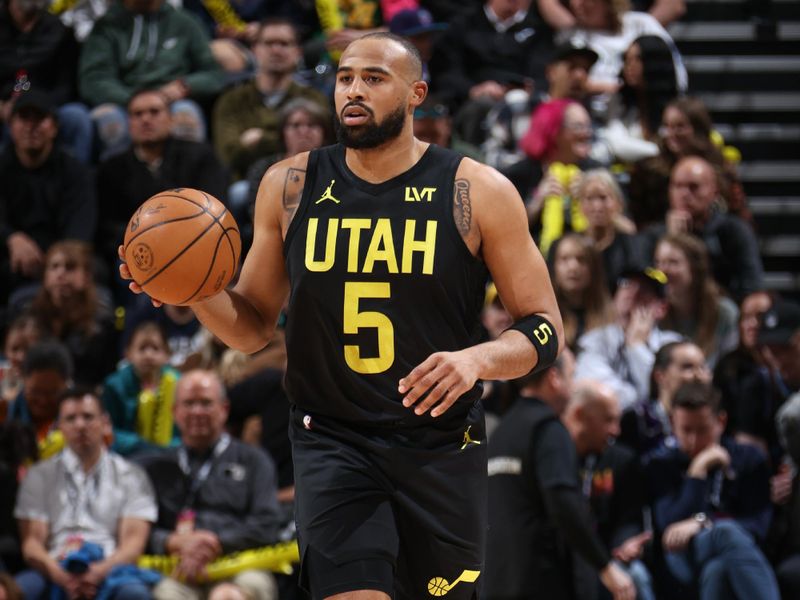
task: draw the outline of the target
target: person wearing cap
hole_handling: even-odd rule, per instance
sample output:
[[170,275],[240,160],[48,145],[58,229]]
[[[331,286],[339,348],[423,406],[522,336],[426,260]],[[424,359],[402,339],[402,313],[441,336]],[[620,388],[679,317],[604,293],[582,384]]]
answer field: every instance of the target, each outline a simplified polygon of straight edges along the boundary
[[667,308],[665,287],[667,279],[664,273],[649,267],[644,269],[629,269],[621,275],[613,301],[617,322],[587,332],[578,339],[578,345],[576,376],[578,380],[593,379],[605,382],[615,392],[623,412],[633,407],[636,403],[646,401],[649,395],[650,377],[654,362],[655,354],[664,344],[683,339],[679,333],[659,329],[658,322],[665,315]]
[[49,0],[8,0],[0,6],[0,147],[6,141],[8,121],[14,101],[28,91],[35,90],[49,94],[57,108],[59,126],[59,141],[81,162],[88,164],[92,157],[93,130],[88,108],[77,100],[76,75],[79,48],[71,29],[62,24],[58,17],[48,11]]
[[519,149],[519,142],[529,125],[532,111],[539,104],[552,99],[569,98],[582,103],[587,99],[587,85],[589,71],[598,58],[596,53],[589,48],[566,41],[556,46],[545,68],[545,76],[548,86],[542,90],[536,90],[531,94],[525,94],[518,90],[508,98],[493,108],[487,116],[487,136],[482,148],[486,155],[488,163],[498,168],[505,168],[525,158],[524,154]]
[[482,161],[482,155],[479,149],[457,137],[454,133],[449,109],[447,105],[430,96],[414,111],[414,135],[417,139],[443,147],[451,149],[463,155],[478,161]]
[[758,544],[765,540],[771,517],[769,470],[765,455],[758,449],[724,436],[726,417],[719,404],[719,394],[709,384],[690,382],[678,387],[673,398],[670,414],[674,438],[646,458],[647,488],[651,499],[656,553],[660,554],[673,581],[673,590],[678,584],[698,589],[700,600],[727,600],[731,598],[769,600],[778,600],[780,596],[774,573]]
[[771,309],[764,314],[758,338],[759,345],[765,346],[771,355],[779,373],[789,390],[794,391],[800,390],[800,305],[787,301],[781,301],[775,303]]
[[433,52],[434,34],[447,29],[447,24],[434,22],[430,12],[424,8],[411,8],[398,11],[389,22],[389,32],[407,38],[418,50],[422,59],[423,67],[423,79],[430,83],[430,75],[428,64],[431,59]]
[[89,168],[55,143],[59,128],[56,112],[56,107],[49,96],[36,90],[30,90],[18,97],[14,103],[9,122],[11,143],[0,154],[0,179],[3,183],[0,193],[0,291],[0,301],[7,301],[4,295],[23,284],[35,281],[43,269],[45,253],[54,242],[67,238],[91,242],[94,236],[97,210],[94,189]]

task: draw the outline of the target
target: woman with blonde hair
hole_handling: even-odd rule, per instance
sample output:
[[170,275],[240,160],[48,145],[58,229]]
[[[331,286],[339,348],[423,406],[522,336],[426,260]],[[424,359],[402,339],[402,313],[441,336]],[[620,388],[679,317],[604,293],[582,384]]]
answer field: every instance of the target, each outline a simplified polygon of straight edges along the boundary
[[567,346],[573,347],[578,338],[584,333],[595,328],[604,326],[612,322],[614,318],[611,300],[606,284],[600,254],[588,236],[572,232],[566,234],[554,244],[550,257],[550,264],[554,289],[563,320]]
[[607,169],[593,169],[583,174],[577,193],[580,208],[588,224],[585,232],[592,240],[596,249],[601,253],[603,262],[608,290],[613,296],[620,274],[635,266],[634,262],[639,253],[639,248],[634,236],[635,226],[623,213],[625,203],[622,190],[613,175]]
[[697,344],[706,355],[708,366],[712,369],[720,357],[738,346],[738,308],[734,302],[722,294],[710,273],[707,249],[701,240],[688,234],[681,233],[664,235],[657,244],[655,252],[655,266],[667,275],[668,281],[666,288],[668,308],[665,318],[659,324],[661,328],[676,331]]

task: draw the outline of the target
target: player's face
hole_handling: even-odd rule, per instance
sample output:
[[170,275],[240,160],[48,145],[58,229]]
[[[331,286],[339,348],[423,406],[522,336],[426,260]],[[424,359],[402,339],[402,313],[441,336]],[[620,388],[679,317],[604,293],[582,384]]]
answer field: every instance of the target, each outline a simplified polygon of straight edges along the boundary
[[555,285],[565,293],[580,293],[588,287],[590,282],[590,274],[585,251],[573,239],[565,239],[557,247],[554,266]]
[[253,49],[258,66],[263,72],[274,75],[280,75],[291,73],[296,69],[301,53],[293,30],[289,25],[281,24],[275,24],[263,27],[253,45]]
[[613,226],[615,217],[621,210],[620,202],[606,184],[596,178],[586,185],[583,190],[583,194],[580,200],[581,209],[588,221],[591,227],[605,229]]
[[284,127],[283,134],[287,155],[292,156],[301,152],[309,151],[313,149],[321,147],[324,141],[324,129],[321,124],[316,122],[313,116],[302,110],[298,110],[289,116]]
[[131,139],[135,144],[142,144],[162,142],[168,137],[172,123],[169,107],[161,94],[155,93],[143,93],[135,98],[129,105],[129,128]]
[[667,288],[674,294],[680,294],[688,292],[692,282],[692,275],[689,260],[681,249],[667,242],[662,242],[657,245],[655,256],[655,264],[656,268],[664,272],[667,276],[668,281]]
[[718,443],[724,426],[719,416],[714,414],[708,406],[698,409],[688,409],[679,406],[672,411],[672,421],[673,431],[680,449],[692,459],[705,449],[714,444]]
[[145,328],[139,330],[133,337],[127,349],[126,356],[141,380],[152,381],[158,374],[160,370],[169,361],[169,351],[159,331],[153,328]]
[[406,126],[406,121],[410,119],[411,111],[408,98],[413,84],[411,71],[407,66],[408,57],[402,47],[387,40],[368,39],[352,43],[344,53],[339,65],[335,89],[336,125],[337,139],[345,146],[357,149],[377,148],[398,137]]
[[176,395],[174,412],[175,422],[180,430],[182,439],[187,447],[195,449],[206,449],[215,443],[223,432],[228,413],[228,404],[221,396],[221,392],[215,381],[206,374],[193,374],[185,376],[179,383]]
[[58,420],[59,429],[62,431],[66,445],[80,457],[97,451],[103,445],[103,437],[106,426],[106,418],[100,409],[98,400],[88,395],[79,399],[69,400],[61,404]]

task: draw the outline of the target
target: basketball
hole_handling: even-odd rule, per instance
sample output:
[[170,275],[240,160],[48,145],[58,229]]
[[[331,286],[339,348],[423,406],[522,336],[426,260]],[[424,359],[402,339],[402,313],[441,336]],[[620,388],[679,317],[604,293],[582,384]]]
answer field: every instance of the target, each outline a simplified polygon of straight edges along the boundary
[[236,272],[241,252],[241,240],[238,226],[227,208],[216,198],[199,190],[188,188],[178,188],[159,193],[146,200],[132,216],[126,228],[123,242],[125,260],[133,278],[150,297],[164,303],[176,305],[189,305],[211,297],[225,288]]

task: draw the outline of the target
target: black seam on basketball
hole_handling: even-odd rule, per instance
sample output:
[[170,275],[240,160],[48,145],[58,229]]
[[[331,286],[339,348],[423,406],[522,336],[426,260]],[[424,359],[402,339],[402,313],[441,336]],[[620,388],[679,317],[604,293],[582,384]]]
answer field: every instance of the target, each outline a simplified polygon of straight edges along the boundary
[[213,220],[203,231],[190,242],[184,246],[182,250],[169,261],[160,269],[145,281],[139,284],[142,288],[158,276],[186,252],[210,230],[214,225]]
[[147,232],[159,227],[173,223],[197,218],[205,214],[213,215],[207,211],[203,211],[192,215],[180,217],[178,217],[165,221],[153,224],[135,234],[134,236],[129,239],[125,249],[132,243],[140,236]]
[[218,239],[205,276],[196,289],[189,297],[179,303],[180,304],[186,304],[196,296],[202,289],[205,285],[214,267],[219,250],[223,235],[220,235]]

